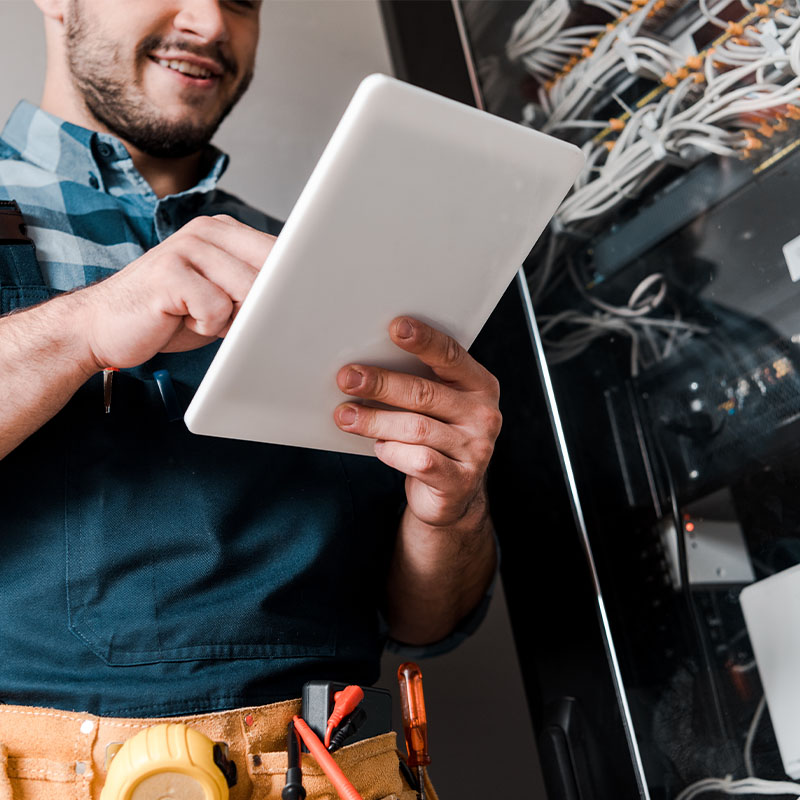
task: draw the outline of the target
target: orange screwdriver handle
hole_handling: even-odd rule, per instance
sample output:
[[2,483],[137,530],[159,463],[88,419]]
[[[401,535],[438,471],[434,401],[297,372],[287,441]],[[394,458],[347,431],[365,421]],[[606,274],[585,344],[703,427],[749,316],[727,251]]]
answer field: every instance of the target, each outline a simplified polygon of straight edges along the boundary
[[400,665],[397,672],[401,700],[403,724],[408,754],[407,762],[410,767],[423,767],[429,765],[431,760],[428,754],[427,729],[427,720],[424,700],[421,671],[417,664],[409,661]]

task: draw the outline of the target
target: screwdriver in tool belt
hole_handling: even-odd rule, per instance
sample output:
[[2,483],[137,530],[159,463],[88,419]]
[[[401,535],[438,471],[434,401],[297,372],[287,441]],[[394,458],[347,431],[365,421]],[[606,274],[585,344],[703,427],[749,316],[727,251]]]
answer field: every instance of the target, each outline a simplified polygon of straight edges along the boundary
[[424,700],[421,671],[418,665],[412,662],[407,662],[400,665],[397,674],[400,690],[403,724],[408,756],[407,762],[410,768],[416,768],[418,783],[418,800],[426,800],[425,781],[425,767],[430,764],[427,742],[427,721]]

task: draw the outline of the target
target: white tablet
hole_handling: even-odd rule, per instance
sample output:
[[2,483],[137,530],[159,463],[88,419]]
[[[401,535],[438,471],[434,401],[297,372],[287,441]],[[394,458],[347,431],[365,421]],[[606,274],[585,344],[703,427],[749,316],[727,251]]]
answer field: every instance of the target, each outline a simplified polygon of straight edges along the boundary
[[470,346],[574,180],[584,160],[579,150],[567,143],[383,75],[373,75],[362,81],[298,200],[187,411],[185,421],[192,433],[373,455],[373,441],[339,430],[332,418],[336,406],[348,399],[335,384],[338,369],[351,362],[425,375],[428,369],[389,341],[388,324],[402,313],[421,319]]

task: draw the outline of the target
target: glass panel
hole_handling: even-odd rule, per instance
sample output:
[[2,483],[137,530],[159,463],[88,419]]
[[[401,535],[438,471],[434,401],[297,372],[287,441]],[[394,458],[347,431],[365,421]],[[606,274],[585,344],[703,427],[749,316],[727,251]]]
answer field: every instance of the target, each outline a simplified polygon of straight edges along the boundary
[[800,792],[800,747],[800,606],[800,571],[788,571],[800,563],[800,217],[796,211],[800,185],[800,9],[792,2],[641,0],[536,0],[532,2],[461,1],[486,110],[572,141],[584,150],[587,166],[525,266],[562,420],[652,798],[688,798],[726,790],[752,794]]

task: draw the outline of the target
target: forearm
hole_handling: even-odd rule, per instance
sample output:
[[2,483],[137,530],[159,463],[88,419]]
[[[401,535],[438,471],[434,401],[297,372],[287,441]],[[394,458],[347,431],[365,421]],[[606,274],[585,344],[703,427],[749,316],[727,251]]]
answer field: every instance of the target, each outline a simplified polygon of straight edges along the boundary
[[496,554],[492,524],[485,495],[482,491],[465,516],[454,525],[446,527],[432,527],[419,520],[406,508],[399,530],[389,576],[387,598],[387,615],[390,633],[394,639],[409,644],[427,644],[446,637],[463,618],[471,612],[484,596],[496,569]]
[[53,299],[30,309],[0,317],[0,458],[4,457],[57,413],[75,392],[97,370],[81,332],[81,299],[78,292]]

